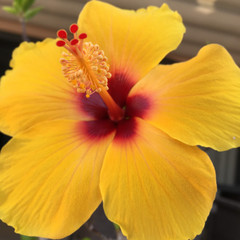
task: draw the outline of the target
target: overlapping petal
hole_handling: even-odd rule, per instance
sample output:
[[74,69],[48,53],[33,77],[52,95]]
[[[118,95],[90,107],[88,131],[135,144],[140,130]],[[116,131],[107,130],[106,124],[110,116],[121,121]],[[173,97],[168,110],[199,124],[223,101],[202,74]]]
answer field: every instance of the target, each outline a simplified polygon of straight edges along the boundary
[[156,68],[147,76],[133,88],[128,101],[135,101],[134,105],[138,104],[139,99],[144,100],[146,107],[143,118],[178,140],[190,145],[200,145],[213,148],[217,150],[225,150],[240,146],[240,70],[226,50],[222,47],[218,45],[213,44],[202,48],[196,57],[186,62],[176,64],[167,66],[162,65]]
[[161,240],[178,239],[192,239],[201,232],[212,205],[216,191],[215,172],[211,162],[207,155],[196,147],[189,146],[171,138],[158,129],[140,119],[136,119],[135,124],[135,137],[123,139],[116,138],[108,149],[101,173],[100,182],[100,187],[103,198],[104,208],[109,219],[120,225],[124,234],[127,235],[129,240],[137,240],[156,239]]
[[40,127],[35,127],[27,130],[24,138],[16,136],[3,148],[0,159],[0,215],[1,219],[15,228],[16,232],[26,235],[32,235],[56,239],[65,237],[79,228],[90,216],[102,200],[99,189],[99,175],[106,149],[113,137],[113,132],[102,137],[100,141],[92,136],[88,138],[85,134],[86,129],[84,123],[78,123],[69,121],[54,121],[50,123],[42,123]]
[[1,79],[0,94],[0,127],[3,132],[9,135],[13,135],[43,121],[49,121],[57,119],[69,119],[82,120],[89,119],[79,105],[79,95],[77,95],[75,89],[68,85],[67,81],[63,76],[60,63],[62,49],[57,48],[54,40],[49,39],[36,44],[23,42],[14,52],[11,64],[12,70],[7,71],[6,75]]
[[161,61],[166,54],[177,48],[182,39],[185,29],[182,23],[182,19],[178,13],[173,11],[165,4],[160,7],[149,7],[146,9],[141,9],[137,11],[125,10],[115,7],[109,4],[97,1],[91,1],[86,4],[79,17],[78,24],[80,28],[79,32],[86,32],[88,36],[88,40],[100,45],[109,59],[113,76],[118,75],[120,72],[122,75],[119,81],[123,81],[127,79],[134,82],[137,81]]

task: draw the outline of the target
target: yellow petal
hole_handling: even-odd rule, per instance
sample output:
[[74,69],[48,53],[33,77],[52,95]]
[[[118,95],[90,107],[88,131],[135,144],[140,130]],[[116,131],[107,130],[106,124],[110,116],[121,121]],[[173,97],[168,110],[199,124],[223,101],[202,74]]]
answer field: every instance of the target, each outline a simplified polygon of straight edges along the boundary
[[1,200],[0,207],[0,218],[5,222],[15,228],[16,232],[26,235],[30,235],[56,239],[63,238],[77,230],[90,216],[102,200],[99,189],[99,175],[106,149],[113,137],[113,132],[105,135],[100,138],[95,135],[95,137],[87,134],[86,123],[77,123],[69,121],[56,121],[46,124],[41,124],[41,128],[30,128],[24,138],[18,137],[14,138],[3,148],[0,159],[0,196]]
[[200,145],[213,148],[217,150],[225,150],[240,146],[240,70],[236,65],[226,50],[222,47],[218,45],[212,44],[201,49],[196,57],[186,62],[176,64],[167,66],[162,65],[156,68],[134,87],[130,95],[129,101],[135,101],[135,106],[139,99],[144,97],[147,106],[142,117],[171,136],[189,145]]
[[6,75],[1,79],[0,92],[0,130],[9,135],[13,135],[40,122],[58,119],[89,119],[81,108],[79,96],[80,95],[76,94],[76,90],[71,87],[63,76],[60,63],[61,54],[62,50],[55,45],[56,40],[49,39],[36,44],[23,42],[14,52],[11,66],[13,70],[7,71]]
[[135,136],[120,142],[118,138],[110,145],[102,169],[100,179],[100,188],[103,199],[104,207],[106,213],[109,219],[120,225],[123,232],[128,238],[128,240],[143,240],[150,239],[152,240],[193,239],[195,235],[200,233],[212,206],[216,191],[215,172],[211,162],[207,155],[196,147],[189,146],[182,143],[169,137],[158,129],[138,118],[135,123]]
[[170,10],[168,6],[164,3],[161,8],[155,7],[150,7],[146,9],[141,9],[137,11],[120,9],[109,4],[97,1],[91,1],[86,4],[79,17],[78,24],[80,28],[79,32],[85,32],[88,36],[87,40],[100,45],[109,59],[112,75],[120,81],[126,80],[136,82],[163,59],[163,57],[171,51],[177,48],[182,39],[185,29],[182,23],[182,20],[179,14]]

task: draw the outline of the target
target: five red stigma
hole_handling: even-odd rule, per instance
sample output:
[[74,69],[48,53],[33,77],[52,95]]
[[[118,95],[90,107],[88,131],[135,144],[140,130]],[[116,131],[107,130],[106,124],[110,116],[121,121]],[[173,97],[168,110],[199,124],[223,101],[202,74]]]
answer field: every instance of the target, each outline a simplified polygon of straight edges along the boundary
[[[72,24],[69,29],[72,34],[74,34],[74,38],[73,39],[69,41],[67,38],[68,36],[67,32],[63,29],[61,29],[57,32],[57,36],[63,40],[57,40],[56,44],[58,47],[62,47],[66,45],[65,44],[73,46],[77,44],[78,44],[79,40],[77,38],[76,34],[78,30],[78,25],[76,24]],[[80,41],[88,37],[86,33],[82,33],[77,37],[81,40]]]

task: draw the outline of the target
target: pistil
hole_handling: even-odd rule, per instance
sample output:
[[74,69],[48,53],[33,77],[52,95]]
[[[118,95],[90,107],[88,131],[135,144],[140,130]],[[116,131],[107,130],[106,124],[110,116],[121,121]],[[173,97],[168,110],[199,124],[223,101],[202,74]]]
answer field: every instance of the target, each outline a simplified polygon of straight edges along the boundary
[[78,26],[75,24],[70,25],[70,31],[75,37],[71,40],[67,40],[67,32],[64,30],[58,30],[57,36],[63,40],[58,40],[56,44],[60,47],[64,47],[68,52],[63,52],[63,58],[60,59],[60,63],[62,64],[62,68],[63,74],[70,84],[80,93],[86,93],[86,97],[88,98],[95,92],[99,94],[103,100],[107,107],[110,119],[117,122],[123,118],[124,112],[116,103],[108,92],[108,79],[111,78],[111,74],[109,71],[109,65],[107,62],[107,58],[104,53],[97,44],[93,44],[90,42],[83,42],[87,37],[87,33],[82,33],[77,37]]

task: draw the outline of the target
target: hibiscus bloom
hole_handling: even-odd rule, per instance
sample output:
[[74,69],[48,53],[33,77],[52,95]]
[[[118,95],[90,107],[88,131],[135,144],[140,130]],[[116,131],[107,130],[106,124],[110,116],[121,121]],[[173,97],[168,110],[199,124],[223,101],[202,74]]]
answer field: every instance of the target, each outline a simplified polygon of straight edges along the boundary
[[118,224],[129,240],[170,240],[192,239],[201,232],[214,200],[216,191],[215,171],[209,158],[197,145],[213,148],[217,150],[226,150],[240,145],[240,71],[226,50],[219,45],[211,44],[201,49],[197,56],[186,62],[166,66],[158,64],[166,54],[175,49],[181,42],[185,29],[178,13],[170,10],[166,4],[159,8],[153,7],[136,11],[123,10],[98,1],[90,1],[82,10],[77,25],[72,25],[70,29],[74,36],[73,40],[68,40],[65,30],[58,31],[58,35],[62,40],[49,39],[38,43],[23,43],[13,53],[12,67],[1,80],[0,95],[0,130],[13,137],[2,150],[0,161],[0,218],[21,234],[53,238],[63,238],[78,229],[91,215],[101,202],[109,219]]

